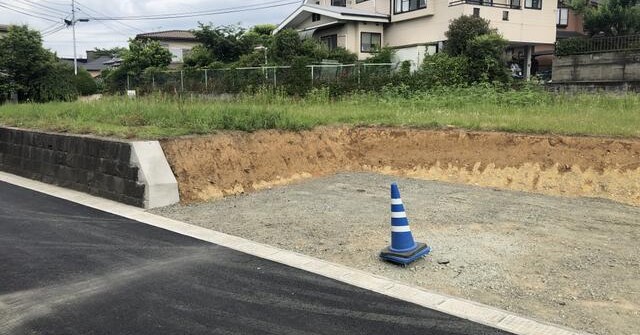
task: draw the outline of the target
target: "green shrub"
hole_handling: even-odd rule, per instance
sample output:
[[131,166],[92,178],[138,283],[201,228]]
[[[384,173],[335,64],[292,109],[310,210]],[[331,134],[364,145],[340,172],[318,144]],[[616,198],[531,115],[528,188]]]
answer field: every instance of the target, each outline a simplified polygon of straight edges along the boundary
[[73,68],[67,64],[57,63],[52,63],[47,65],[43,74],[33,81],[30,86],[30,95],[34,102],[65,101],[71,101],[77,99],[78,93],[75,83]]
[[74,79],[77,92],[82,96],[92,95],[97,93],[98,89],[96,82],[88,71],[84,69],[80,68],[78,70],[78,75]]
[[465,85],[469,83],[469,72],[470,68],[468,58],[464,56],[453,56],[443,53],[438,53],[425,57],[425,58],[420,71],[415,75],[420,76],[420,78],[427,87],[440,86],[448,86]]

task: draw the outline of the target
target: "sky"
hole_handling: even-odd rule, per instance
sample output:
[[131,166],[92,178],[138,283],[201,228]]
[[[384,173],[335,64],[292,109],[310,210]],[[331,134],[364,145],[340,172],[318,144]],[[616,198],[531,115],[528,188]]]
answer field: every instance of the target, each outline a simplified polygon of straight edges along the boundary
[[[239,24],[245,27],[263,23],[278,24],[303,2],[294,0],[248,0],[244,1],[238,0],[77,0],[78,4],[77,19],[89,18],[90,22],[78,22],[76,26],[77,49],[79,58],[85,57],[85,51],[97,48],[108,48],[127,45],[127,41],[138,33],[178,29],[193,29],[198,26],[198,22],[211,23],[218,25]],[[62,27],[64,18],[71,15],[71,0],[0,0],[0,24],[25,24],[34,29],[44,32],[55,31],[58,26]],[[162,20],[100,21],[90,19],[95,18],[184,13],[202,11],[211,11],[228,9],[241,6],[249,9],[253,5],[269,6],[273,5],[288,4],[283,6],[257,10],[196,17]],[[45,34],[43,38],[45,47],[55,51],[59,57],[73,57],[72,29],[66,28],[52,34]],[[40,16],[40,18],[33,17],[13,11],[1,6],[3,5],[34,15]]]

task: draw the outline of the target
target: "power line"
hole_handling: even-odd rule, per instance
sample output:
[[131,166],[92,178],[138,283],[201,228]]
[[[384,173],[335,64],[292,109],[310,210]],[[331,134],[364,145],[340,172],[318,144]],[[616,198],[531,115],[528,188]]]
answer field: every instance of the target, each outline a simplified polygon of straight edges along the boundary
[[[92,19],[96,19],[97,18],[86,11],[87,10],[98,15],[105,15],[77,1],[76,2],[79,10],[86,14]],[[122,26],[137,32],[143,32],[143,30],[134,26],[121,22],[117,21],[113,21],[116,23],[121,25]],[[97,22],[102,23],[102,20]],[[85,10],[81,9],[84,8]]]
[[292,1],[281,3],[283,0],[266,2],[259,5],[246,5],[213,10],[195,12],[171,14],[159,14],[155,15],[133,16],[111,17],[99,17],[93,19],[95,20],[115,21],[132,20],[159,20],[183,18],[218,15],[241,12],[255,11],[255,10],[275,8],[299,3],[299,1]]
[[59,22],[51,18],[49,18],[42,16],[37,15],[22,11],[21,10],[10,7],[4,3],[0,3],[0,7],[5,8],[12,11],[28,16],[51,22]]
[[14,9],[18,9],[19,10],[33,15],[37,15],[43,17],[54,18],[58,18],[56,17],[60,14],[52,15],[52,13],[48,11],[44,11],[38,8],[34,8],[29,4],[24,5],[26,4],[12,2],[11,4],[4,3],[4,5],[9,6],[10,6]]
[[63,10],[47,6],[31,0],[15,0],[13,1],[18,1],[24,3],[25,3],[28,5],[36,6],[41,8],[53,11],[58,13],[59,14],[68,14],[68,12],[64,11]]

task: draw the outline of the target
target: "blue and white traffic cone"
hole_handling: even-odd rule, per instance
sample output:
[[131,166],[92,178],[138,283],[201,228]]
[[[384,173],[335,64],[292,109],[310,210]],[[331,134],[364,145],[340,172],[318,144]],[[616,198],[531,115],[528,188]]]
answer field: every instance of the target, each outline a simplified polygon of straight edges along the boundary
[[397,184],[394,182],[391,186],[391,245],[380,252],[380,257],[384,260],[402,265],[406,265],[428,254],[431,250],[429,246],[424,243],[416,243],[413,238],[407,217]]

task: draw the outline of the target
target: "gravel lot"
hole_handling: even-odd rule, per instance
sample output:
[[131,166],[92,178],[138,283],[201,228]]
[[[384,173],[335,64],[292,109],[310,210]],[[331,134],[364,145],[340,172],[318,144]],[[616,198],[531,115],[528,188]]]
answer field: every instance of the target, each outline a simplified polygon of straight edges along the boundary
[[[398,178],[366,173],[349,173],[314,179],[301,183],[194,205],[180,205],[154,210],[155,213],[230,234],[350,266],[436,291],[471,299],[535,318],[598,334],[640,334],[640,208],[619,204],[606,200],[582,198],[566,198],[418,180]],[[389,241],[389,183],[398,180],[415,238],[432,245],[433,253],[405,269],[380,261],[377,254]]]

